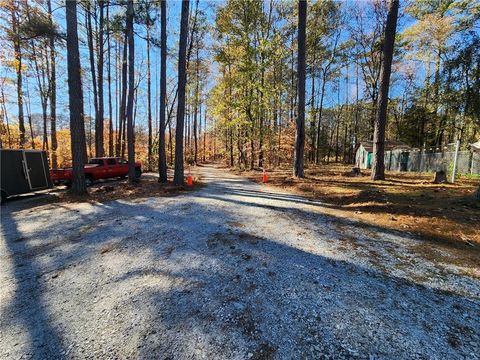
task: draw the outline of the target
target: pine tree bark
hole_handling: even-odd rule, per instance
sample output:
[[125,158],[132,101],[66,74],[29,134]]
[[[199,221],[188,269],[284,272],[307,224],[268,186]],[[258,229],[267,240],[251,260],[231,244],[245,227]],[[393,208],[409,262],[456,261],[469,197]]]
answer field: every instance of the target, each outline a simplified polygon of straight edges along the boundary
[[186,53],[188,30],[189,4],[189,0],[183,0],[182,3],[181,22],[180,33],[179,54],[178,71],[178,90],[177,113],[177,118],[175,142],[175,161],[174,184],[179,185],[183,185],[184,181],[183,145],[184,126],[185,104],[186,72]]
[[13,1],[11,11],[11,20],[13,39],[14,54],[16,62],[15,65],[15,69],[17,81],[17,96],[19,131],[19,147],[24,149],[25,143],[25,127],[24,120],[23,97],[22,82],[23,78],[22,73],[22,56],[19,31],[18,26],[19,26],[15,3]]
[[205,106],[204,119],[204,123],[203,142],[203,162],[207,161],[206,160],[206,144],[207,122],[207,118],[208,108],[209,107]]
[[305,57],[306,49],[306,28],[307,6],[306,0],[299,0],[298,5],[298,62],[297,67],[298,79],[298,108],[296,122],[295,152],[294,157],[294,168],[293,175],[300,178],[304,178],[304,157],[305,135],[305,88],[306,66],[306,61]]
[[166,159],[165,138],[166,116],[166,75],[167,43],[166,20],[166,0],[161,0],[161,52],[160,85],[160,108],[159,141],[159,181],[163,183],[167,182],[167,166]]
[[150,20],[149,15],[147,12],[146,28],[147,34],[146,38],[147,48],[147,109],[148,131],[148,135],[147,156],[148,170],[151,171],[152,157],[152,118],[151,95],[151,75],[150,52]]
[[119,133],[120,141],[120,155],[123,159],[125,156],[125,134],[126,112],[127,90],[127,63],[128,41],[128,32],[129,31],[125,30],[124,39],[122,61],[122,71],[121,88],[120,115],[120,129]]
[[135,90],[134,73],[135,75],[134,62],[135,55],[134,42],[134,31],[133,27],[134,9],[133,0],[128,0],[127,7],[127,14],[126,29],[128,33],[128,91],[127,114],[127,127],[128,149],[128,177],[130,183],[134,183],[138,180],[135,175],[135,162],[134,139],[133,117],[133,113]]
[[197,38],[196,55],[196,77],[195,96],[195,100],[193,125],[194,147],[194,164],[196,165],[198,161],[198,131],[197,127],[198,123],[198,118],[199,96],[199,75],[200,77],[199,70],[199,43]]
[[[92,10],[91,6],[89,2],[87,2],[86,9],[87,42],[88,46],[89,54],[90,68],[92,80],[93,94],[94,101],[95,119],[95,132],[97,132],[97,124],[99,116],[98,96],[97,83],[96,69],[95,58],[95,53],[93,40],[92,15]],[[95,153],[98,157],[97,133],[95,133]],[[95,8],[96,4],[97,3],[93,3]]]
[[104,9],[105,5],[104,0],[98,0],[99,12],[99,28],[97,41],[98,55],[97,53],[98,81],[98,115],[95,122],[95,151],[97,157],[104,157],[104,93],[103,89],[104,57]]
[[107,4],[106,19],[107,43],[107,55],[108,59],[107,68],[108,95],[109,117],[109,134],[108,138],[109,142],[109,155],[110,157],[114,156],[114,150],[113,127],[113,114],[111,82],[111,47],[110,24],[110,19],[109,12],[110,4]]
[[81,68],[78,42],[76,1],[66,1],[67,49],[68,80],[69,96],[70,122],[72,163],[72,181],[71,192],[77,195],[81,195],[86,193],[86,188],[84,170],[85,156],[86,152],[85,135],[83,104],[83,98],[81,78]]
[[[51,141],[51,156],[52,168],[55,169],[58,167],[57,154],[58,143],[57,139],[56,128],[56,59],[55,38],[55,34],[52,33],[49,38],[51,71],[50,74],[50,123],[51,127],[50,131]],[[51,0],[48,0],[47,3],[48,13],[50,25],[53,27],[52,9]]]
[[383,48],[383,59],[382,63],[380,89],[378,97],[378,103],[375,121],[373,147],[373,160],[371,176],[372,180],[381,180],[385,179],[384,149],[385,143],[385,131],[387,120],[387,111],[389,87],[393,55],[399,4],[399,0],[391,0],[388,11]]

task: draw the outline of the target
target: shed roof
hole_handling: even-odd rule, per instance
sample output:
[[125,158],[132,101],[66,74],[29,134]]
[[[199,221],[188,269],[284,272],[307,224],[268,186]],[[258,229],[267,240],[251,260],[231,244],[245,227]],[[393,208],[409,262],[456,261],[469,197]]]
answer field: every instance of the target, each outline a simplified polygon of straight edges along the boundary
[[[404,143],[400,141],[385,141],[385,151],[388,151],[402,149],[408,150],[406,149],[411,149],[411,147]],[[361,141],[359,145],[360,146],[361,145],[365,148],[367,152],[372,152],[373,150],[373,142],[371,141]]]
[[472,151],[480,151],[480,140],[476,142],[472,144],[470,144],[470,146]]

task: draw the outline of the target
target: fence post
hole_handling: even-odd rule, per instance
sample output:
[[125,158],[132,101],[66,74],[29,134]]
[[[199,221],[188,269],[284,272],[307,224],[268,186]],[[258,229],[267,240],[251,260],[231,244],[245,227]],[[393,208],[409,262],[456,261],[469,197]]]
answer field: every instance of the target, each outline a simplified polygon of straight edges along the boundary
[[451,182],[454,183],[455,181],[456,169],[457,165],[458,153],[460,145],[460,139],[457,139],[455,150],[454,160],[452,173],[452,177]]
[[474,153],[472,150],[470,153],[470,167],[469,171],[470,169],[469,173],[472,174],[473,174],[473,170],[474,158]]

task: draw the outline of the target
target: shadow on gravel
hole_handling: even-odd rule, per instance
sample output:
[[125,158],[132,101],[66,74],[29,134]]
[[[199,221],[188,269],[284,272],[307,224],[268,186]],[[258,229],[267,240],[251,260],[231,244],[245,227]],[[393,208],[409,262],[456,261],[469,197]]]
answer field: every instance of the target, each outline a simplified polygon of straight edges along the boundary
[[[281,239],[260,237],[244,229],[244,225],[237,222],[235,216],[197,204],[183,214],[164,214],[162,220],[168,224],[176,224],[175,233],[179,241],[167,240],[154,246],[151,241],[139,243],[140,248],[147,248],[151,256],[147,265],[128,270],[113,280],[119,287],[124,283],[144,284],[149,278],[170,283],[170,288],[159,290],[148,286],[135,298],[135,303],[152,304],[138,346],[140,358],[160,357],[179,358],[201,357],[201,354],[209,353],[223,358],[248,357],[255,359],[288,358],[315,358],[332,356],[336,358],[372,357],[408,358],[407,354],[428,358],[468,356],[476,351],[475,343],[479,340],[477,315],[480,310],[479,302],[457,294],[434,289],[369,268],[315,254],[281,243]],[[201,192],[200,197],[215,198],[208,192]],[[234,203],[239,206],[259,206],[255,204]],[[132,312],[139,311],[138,307],[130,304]],[[133,215],[140,210],[132,207],[130,211]],[[131,254],[137,252],[139,248],[130,248]],[[195,216],[207,212],[209,216]]]
[[[260,199],[288,202],[300,205],[306,205],[316,207],[337,209],[342,210],[342,206],[338,206],[334,204],[309,199],[304,197],[288,194],[254,190],[246,190],[241,188],[229,187],[223,187],[222,195],[223,196],[216,195],[208,196],[219,200],[228,201],[238,204],[256,206],[262,208],[276,209],[280,211],[290,212],[295,211],[304,213],[308,212],[295,208],[291,208],[287,206],[276,206],[264,205],[253,202],[251,203],[247,201],[228,198],[224,197],[223,195],[229,195],[243,197],[248,197],[254,199],[262,198]],[[422,242],[430,243],[433,246],[443,246],[447,248],[464,251],[463,255],[468,261],[473,260],[474,264],[478,263],[480,256],[480,247],[474,244],[468,244],[458,241],[452,241],[447,238],[438,237],[432,238],[416,234],[415,238]],[[355,222],[342,218],[331,215],[324,214],[324,216],[332,218],[341,223],[358,227],[368,228],[373,230],[396,235],[412,237],[414,235],[384,227],[356,220]]]
[[5,307],[6,313],[15,313],[18,315],[13,317],[2,315],[2,327],[20,327],[22,331],[27,331],[30,342],[29,351],[23,355],[27,358],[38,359],[46,359],[54,357],[61,357],[63,350],[62,337],[55,328],[48,316],[44,302],[45,295],[43,287],[39,278],[43,272],[34,255],[28,256],[31,253],[28,243],[19,231],[15,220],[11,217],[11,213],[7,211],[2,211],[1,220],[3,224],[9,223],[7,232],[2,224],[2,237],[7,245],[8,250],[10,254],[21,253],[27,256],[9,256],[12,260],[13,274],[16,280],[15,285],[15,294],[11,303]]
[[[256,212],[264,209],[306,217],[311,221],[320,216],[333,221],[345,221],[331,216],[312,214],[296,208],[260,204],[225,197],[221,194],[245,196],[248,192],[216,183],[192,195],[200,200],[193,204],[180,198],[167,209],[142,203],[110,202],[103,204],[89,204],[98,211],[89,215],[75,214],[59,231],[65,233],[85,228],[79,237],[65,237],[64,241],[82,241],[80,245],[56,255],[49,264],[51,270],[66,268],[87,259],[105,260],[101,256],[121,254],[138,258],[110,277],[97,279],[99,286],[88,295],[116,298],[121,294],[121,311],[126,324],[133,324],[124,335],[136,351],[133,357],[178,359],[199,357],[264,359],[281,358],[423,358],[456,358],[477,353],[479,340],[478,327],[479,302],[462,296],[437,290],[369,268],[319,255],[285,244],[279,234],[266,238],[257,235],[240,223],[233,210],[240,207],[254,207]],[[48,318],[42,299],[48,296],[37,278],[46,271],[28,246],[28,242],[16,241],[22,237],[10,213],[6,212],[1,218],[10,224],[4,237],[13,259],[17,290],[11,309],[20,309],[18,321],[25,324],[32,341],[32,348],[38,358],[58,357],[62,349],[62,338]],[[235,204],[230,213],[223,210],[215,201]],[[72,310],[66,322],[86,321]],[[122,339],[111,339],[119,343],[116,356],[125,357]],[[138,229],[132,231],[129,219],[138,219]],[[39,231],[29,237],[50,237]],[[319,234],[318,245],[326,240]],[[27,260],[20,254],[31,254]],[[258,196],[255,190],[250,196]]]

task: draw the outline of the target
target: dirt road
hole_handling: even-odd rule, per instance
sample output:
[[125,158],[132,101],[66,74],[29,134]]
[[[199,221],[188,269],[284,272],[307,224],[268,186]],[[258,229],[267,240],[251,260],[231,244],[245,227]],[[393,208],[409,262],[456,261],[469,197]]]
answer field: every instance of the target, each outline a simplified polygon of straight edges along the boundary
[[276,358],[447,359],[476,359],[480,353],[480,267],[450,262],[451,253],[404,233],[397,233],[321,214],[326,205],[270,189],[212,167],[197,169],[207,187],[173,197],[120,200],[104,203],[85,203],[36,205],[34,199],[13,201],[2,208],[0,251],[0,359],[32,358],[41,359],[57,358],[264,359]]

